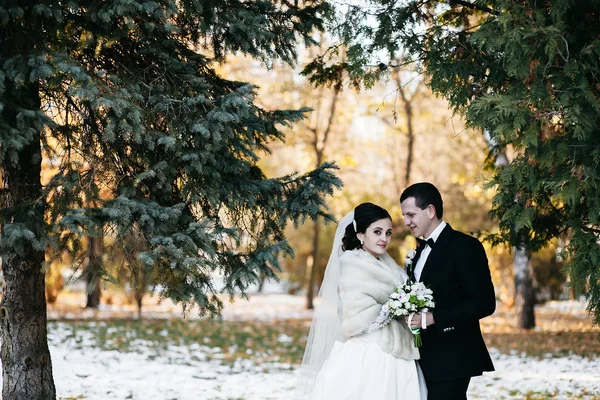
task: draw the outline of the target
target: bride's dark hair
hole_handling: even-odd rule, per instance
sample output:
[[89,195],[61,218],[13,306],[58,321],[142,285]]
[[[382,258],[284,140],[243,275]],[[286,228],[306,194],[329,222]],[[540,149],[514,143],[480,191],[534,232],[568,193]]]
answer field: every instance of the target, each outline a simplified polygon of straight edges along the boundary
[[391,220],[391,217],[387,210],[379,206],[369,202],[358,204],[358,206],[354,209],[354,220],[356,224],[356,230],[353,223],[350,223],[345,229],[345,233],[342,239],[342,251],[351,250],[362,247],[357,235],[357,233],[365,233],[367,228],[374,222],[383,219],[387,218]]

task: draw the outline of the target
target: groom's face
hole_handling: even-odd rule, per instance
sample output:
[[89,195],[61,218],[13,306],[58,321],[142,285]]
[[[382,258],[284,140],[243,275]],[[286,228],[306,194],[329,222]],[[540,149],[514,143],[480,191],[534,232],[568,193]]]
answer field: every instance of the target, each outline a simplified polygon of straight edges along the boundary
[[404,225],[407,226],[415,237],[426,237],[430,235],[435,228],[433,220],[435,216],[435,209],[431,205],[423,209],[420,208],[416,205],[414,197],[409,197],[401,203],[402,214],[404,218]]

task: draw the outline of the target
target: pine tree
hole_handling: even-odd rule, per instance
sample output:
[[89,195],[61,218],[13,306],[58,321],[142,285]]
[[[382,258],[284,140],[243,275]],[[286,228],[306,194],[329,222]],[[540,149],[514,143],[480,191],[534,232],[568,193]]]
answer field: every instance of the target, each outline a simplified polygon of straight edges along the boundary
[[600,168],[600,136],[600,3],[596,0],[554,0],[538,1],[486,0],[416,1],[391,2],[380,0],[370,0],[365,5],[347,6],[341,24],[337,18],[334,32],[347,47],[348,61],[343,65],[329,62],[329,55],[337,53],[339,44],[307,66],[305,71],[316,83],[331,83],[344,79],[357,87],[370,86],[396,66],[390,62],[399,51],[408,50],[424,73],[429,75],[431,88],[449,101],[455,111],[463,115],[470,127],[488,132],[495,146],[490,152],[490,167],[494,168],[494,159],[505,150],[514,155],[507,166],[497,170],[487,186],[496,190],[491,214],[499,222],[500,234],[491,237],[493,243],[505,243],[534,253],[558,237],[567,243],[561,255],[567,261],[566,270],[577,290],[585,294],[596,322],[600,322]]
[[[56,397],[47,342],[43,268],[46,247],[80,253],[81,239],[103,228],[119,244],[134,232],[143,236],[149,247],[137,257],[152,274],[155,291],[187,308],[197,304],[202,313],[218,315],[223,307],[210,274],[219,270],[224,276],[226,292],[242,291],[262,275],[275,278],[279,255],[293,253],[284,236],[285,225],[319,217],[329,218],[323,198],[341,184],[334,174],[335,165],[325,163],[315,171],[268,179],[256,164],[262,151],[267,153],[270,141],[285,140],[279,129],[303,118],[307,110],[264,110],[255,103],[255,87],[245,82],[228,81],[214,71],[214,62],[224,62],[229,52],[243,52],[269,65],[275,62],[294,63],[298,41],[311,44],[312,31],[322,29],[322,18],[329,8],[320,2],[158,1],[0,1],[0,167],[3,183],[0,252],[6,285],[0,313],[4,399],[52,399]],[[46,185],[39,181],[42,159],[53,164],[58,171]]]

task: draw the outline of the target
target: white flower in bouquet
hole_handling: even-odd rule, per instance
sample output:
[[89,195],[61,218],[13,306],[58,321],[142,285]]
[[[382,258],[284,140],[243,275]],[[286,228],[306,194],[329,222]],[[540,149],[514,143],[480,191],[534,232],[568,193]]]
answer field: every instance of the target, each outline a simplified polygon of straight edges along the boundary
[[[398,287],[389,295],[390,299],[386,303],[392,316],[397,318],[406,316],[412,314],[426,313],[430,309],[434,308],[435,304],[433,297],[433,292],[421,282],[414,282],[407,280],[404,284]],[[414,336],[414,341],[415,347],[420,347],[421,344],[420,329],[414,328],[411,330]]]

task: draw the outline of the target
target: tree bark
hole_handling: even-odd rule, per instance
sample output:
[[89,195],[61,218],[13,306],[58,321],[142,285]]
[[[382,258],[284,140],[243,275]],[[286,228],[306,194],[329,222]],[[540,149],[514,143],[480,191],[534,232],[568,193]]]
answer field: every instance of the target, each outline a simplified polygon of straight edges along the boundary
[[307,291],[307,296],[306,309],[314,309],[314,302],[313,302],[315,294],[314,292],[315,286],[316,274],[318,267],[318,254],[319,246],[320,228],[319,221],[315,220],[313,228],[313,236],[312,251],[311,255],[312,259],[312,264],[310,268],[310,274]]
[[259,282],[257,290],[258,293],[263,293],[265,281],[266,281],[266,278],[264,274],[261,274],[259,278]]
[[138,312],[138,320],[141,320],[142,318],[142,311],[144,292],[142,291],[136,290],[135,294],[135,298]]
[[103,237],[101,234],[98,236],[88,236],[88,262],[86,274],[87,299],[86,308],[98,308],[100,304],[101,290],[100,280],[98,274],[102,261],[103,241]]
[[533,269],[531,259],[524,248],[516,247],[515,252],[514,264],[515,272],[515,295],[514,299],[515,309],[517,313],[518,327],[524,329],[533,329],[535,326],[535,315],[534,311],[535,299],[533,288]]
[[[45,257],[44,249],[34,247],[29,239],[21,239],[22,250],[5,251],[2,256],[2,265],[6,286],[0,309],[0,344],[3,373],[3,383],[2,394],[3,399],[18,400],[44,400],[56,398],[50,354],[47,341],[47,321],[45,291],[45,275],[42,268]],[[29,142],[18,151],[18,162],[14,163],[6,156],[2,161],[2,182],[4,194],[2,232],[5,236],[8,227],[32,232],[37,240],[43,239],[45,202],[42,195],[41,176],[41,161],[40,132],[32,134]],[[17,127],[17,116],[21,109],[40,109],[40,101],[37,85],[31,84],[16,89],[8,83],[4,95],[5,103],[2,117],[9,126]]]

